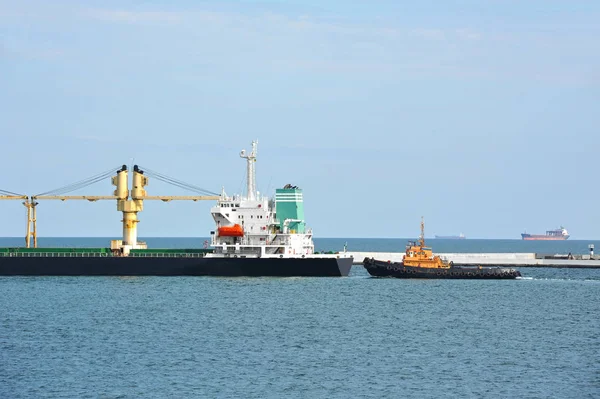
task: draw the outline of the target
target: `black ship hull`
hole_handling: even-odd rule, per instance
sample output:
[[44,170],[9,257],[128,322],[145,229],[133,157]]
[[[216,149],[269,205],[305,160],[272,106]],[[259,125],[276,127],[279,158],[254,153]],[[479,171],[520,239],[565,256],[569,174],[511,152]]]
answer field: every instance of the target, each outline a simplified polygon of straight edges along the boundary
[[427,268],[408,266],[404,266],[402,262],[393,262],[381,261],[366,257],[363,261],[363,265],[371,276],[378,277],[411,278],[442,279],[514,279],[521,276],[519,271],[511,268],[483,266],[452,266],[449,268]]
[[14,256],[16,257],[0,257],[0,276],[223,276],[232,277],[236,276],[313,277],[325,277],[348,276],[353,262],[352,257],[342,258],[329,257],[317,258],[222,258],[200,257],[195,258],[179,257],[163,258],[159,257],[29,257]]

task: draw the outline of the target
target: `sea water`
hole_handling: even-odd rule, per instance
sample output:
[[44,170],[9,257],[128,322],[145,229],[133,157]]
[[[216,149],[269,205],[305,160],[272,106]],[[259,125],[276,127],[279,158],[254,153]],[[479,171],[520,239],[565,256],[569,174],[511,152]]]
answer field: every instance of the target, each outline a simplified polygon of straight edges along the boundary
[[[589,254],[589,245],[594,245],[596,253],[600,253],[600,241],[596,240],[533,241],[527,241],[515,239],[427,239],[425,243],[433,247],[434,252],[443,253],[465,252],[470,253],[490,252],[499,253],[518,253],[563,254]],[[404,252],[408,238],[314,238],[316,251],[341,251],[346,244],[347,251]],[[87,238],[79,237],[39,237],[38,242],[38,247],[108,247],[112,238],[106,237],[91,237]],[[166,238],[148,237],[139,239],[145,241],[150,248],[201,248],[209,242],[209,237],[170,237]],[[24,237],[0,237],[0,247],[16,247],[25,245]],[[414,236],[411,240],[417,240]]]
[[[600,269],[522,268],[524,278],[516,280],[410,280],[370,278],[363,268],[356,265],[348,278],[104,277],[0,277],[0,398],[62,397],[69,398],[184,397],[229,398],[438,398],[442,397],[505,398],[594,398],[600,395]],[[445,241],[449,252],[471,240],[439,240],[435,250]],[[172,247],[183,240],[155,239],[153,246]],[[79,239],[80,246],[105,246],[96,239]],[[55,239],[54,246],[74,245],[71,239]],[[387,247],[366,246],[364,250],[394,250]],[[341,239],[332,243],[356,245],[355,241]],[[550,253],[564,250],[560,247],[550,247]]]

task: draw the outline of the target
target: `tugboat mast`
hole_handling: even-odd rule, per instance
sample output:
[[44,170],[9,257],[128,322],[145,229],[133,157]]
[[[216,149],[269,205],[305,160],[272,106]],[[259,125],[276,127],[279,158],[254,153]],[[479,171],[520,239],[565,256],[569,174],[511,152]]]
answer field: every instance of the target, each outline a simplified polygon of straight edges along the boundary
[[246,155],[246,150],[242,150],[239,157],[247,159],[247,194],[248,200],[256,200],[256,185],[255,170],[255,166],[257,151],[257,141],[252,141],[252,150],[250,154]]
[[419,239],[420,246],[423,247],[425,246],[424,237],[424,219],[422,215],[421,222],[421,233]]

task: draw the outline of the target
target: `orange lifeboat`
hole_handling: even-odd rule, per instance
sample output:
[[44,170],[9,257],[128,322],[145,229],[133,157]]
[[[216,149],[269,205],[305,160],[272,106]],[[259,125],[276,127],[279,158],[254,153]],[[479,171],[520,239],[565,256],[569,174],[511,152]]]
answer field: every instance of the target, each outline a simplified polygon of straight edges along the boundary
[[219,236],[239,237],[243,237],[244,236],[244,232],[242,226],[238,224],[234,224],[233,226],[228,226],[220,227],[218,228],[218,232]]

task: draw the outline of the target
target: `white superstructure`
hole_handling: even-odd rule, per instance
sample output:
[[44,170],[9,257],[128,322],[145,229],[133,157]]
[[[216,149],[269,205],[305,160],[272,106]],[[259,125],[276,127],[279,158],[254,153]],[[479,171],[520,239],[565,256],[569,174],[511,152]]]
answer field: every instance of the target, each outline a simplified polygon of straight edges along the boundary
[[247,161],[247,196],[237,195],[229,196],[223,191],[220,198],[215,206],[211,208],[211,213],[216,224],[216,229],[211,234],[210,244],[215,251],[206,257],[264,257],[293,258],[342,256],[346,257],[345,253],[332,255],[314,254],[314,247],[312,230],[305,227],[303,216],[303,203],[302,190],[297,187],[289,185],[277,190],[274,198],[263,197],[256,189],[256,178],[255,167],[257,152],[257,142],[253,140],[251,153],[241,150],[240,156]]

